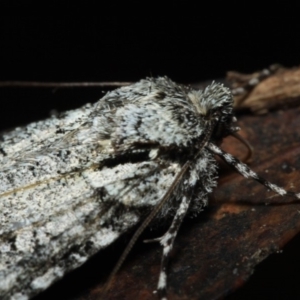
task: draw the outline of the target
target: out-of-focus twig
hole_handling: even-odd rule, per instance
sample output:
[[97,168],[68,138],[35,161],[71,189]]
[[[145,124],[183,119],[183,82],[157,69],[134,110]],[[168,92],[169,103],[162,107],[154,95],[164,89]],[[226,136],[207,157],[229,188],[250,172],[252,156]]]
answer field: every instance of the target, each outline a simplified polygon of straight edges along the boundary
[[[300,67],[297,67],[288,69],[281,67],[272,73],[250,90],[249,90],[244,94],[234,96],[235,106],[237,110],[249,109],[253,112],[259,114],[267,113],[271,109],[294,106],[300,105]],[[243,86],[253,79],[257,78],[260,73],[258,72],[248,75],[235,72],[227,72],[227,79],[231,84],[232,88],[236,89]]]

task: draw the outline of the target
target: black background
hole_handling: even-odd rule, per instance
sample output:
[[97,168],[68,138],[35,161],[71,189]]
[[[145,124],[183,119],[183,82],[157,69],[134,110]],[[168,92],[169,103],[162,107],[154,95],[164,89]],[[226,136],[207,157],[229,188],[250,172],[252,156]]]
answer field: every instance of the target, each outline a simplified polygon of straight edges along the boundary
[[[268,5],[241,2],[234,5],[201,2],[197,4],[179,3],[166,7],[152,2],[106,3],[102,1],[77,5],[73,2],[53,1],[49,4],[36,1],[26,1],[26,4],[19,4],[15,1],[1,3],[0,30],[0,80],[43,81],[136,81],[147,76],[166,75],[178,82],[188,83],[224,77],[227,70],[237,70],[243,72],[253,72],[277,62],[289,67],[300,64],[300,48],[298,7],[289,7],[281,2],[272,2]],[[87,102],[94,102],[102,96],[101,89],[44,90],[36,89],[6,89],[0,89],[0,128],[5,129],[47,117],[51,110],[61,111],[79,106]],[[294,266],[291,260],[289,270],[288,260],[291,246],[279,257],[284,257],[280,268],[277,261],[271,261],[265,271],[261,266],[257,276],[274,283],[265,290],[260,286],[256,287],[256,299],[293,299],[291,289],[297,287],[288,283],[292,280],[288,275]],[[300,271],[298,277],[300,281]]]
[[[119,3],[115,2],[107,3],[103,1],[76,4],[71,1],[57,1],[45,2],[28,0],[23,4],[10,0],[0,6],[0,80],[69,81],[136,81],[147,76],[167,75],[174,80],[183,83],[196,82],[224,77],[227,70],[237,70],[241,72],[250,72],[261,69],[274,63],[280,63],[286,66],[294,66],[299,64],[300,43],[299,38],[300,21],[297,14],[298,8],[275,2],[265,7],[247,3],[229,6],[225,3],[206,2],[172,4],[168,6],[156,3],[126,2]],[[23,90],[0,89],[0,128],[9,128],[47,117],[52,109],[59,111],[77,107],[87,102],[95,101],[101,97],[101,89],[75,90]]]

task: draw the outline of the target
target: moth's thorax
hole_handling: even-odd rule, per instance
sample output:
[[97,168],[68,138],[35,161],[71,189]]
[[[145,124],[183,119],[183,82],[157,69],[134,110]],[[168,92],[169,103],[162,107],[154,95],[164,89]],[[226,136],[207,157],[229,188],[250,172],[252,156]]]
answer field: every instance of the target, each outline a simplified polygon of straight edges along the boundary
[[[162,147],[192,147],[195,141],[203,138],[205,131],[207,122],[218,113],[219,118],[218,122],[222,123],[226,127],[228,122],[231,122],[232,116],[232,96],[230,90],[221,84],[212,83],[203,91],[196,91],[189,87],[178,85],[167,78],[163,77],[159,78],[148,78],[128,87],[123,87],[107,94],[98,105],[101,110],[97,127],[105,130],[105,132],[100,132],[100,136],[109,137],[113,145],[117,151],[126,151],[126,149],[136,149],[146,145]],[[102,103],[105,104],[105,117],[103,117],[103,108]],[[120,98],[124,99],[120,104]]]
[[189,98],[197,109],[200,114],[205,115],[212,112],[219,110],[224,114],[228,114],[232,111],[233,101],[232,95],[229,89],[221,84],[212,82],[212,84],[207,86],[204,90],[191,90],[188,94]]
[[212,140],[219,142],[225,137],[233,131],[232,123],[234,119],[232,111],[233,109],[233,98],[231,93],[229,89],[220,84],[214,82],[208,86],[202,91],[191,90],[188,95],[190,99],[200,116],[204,118],[208,122],[214,122],[214,129],[212,135]]

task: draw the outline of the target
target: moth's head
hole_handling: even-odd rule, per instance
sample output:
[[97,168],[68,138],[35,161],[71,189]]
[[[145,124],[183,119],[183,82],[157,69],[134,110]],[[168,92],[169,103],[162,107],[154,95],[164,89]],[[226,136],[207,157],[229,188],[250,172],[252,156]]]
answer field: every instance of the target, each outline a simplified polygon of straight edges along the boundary
[[230,89],[226,87],[222,84],[213,82],[213,83],[209,85],[202,91],[197,91],[191,92],[190,97],[198,112],[206,121],[214,123],[214,128],[212,138],[219,140],[225,137],[231,133],[238,130],[238,128],[233,126],[233,124],[236,120],[233,114],[233,97]]

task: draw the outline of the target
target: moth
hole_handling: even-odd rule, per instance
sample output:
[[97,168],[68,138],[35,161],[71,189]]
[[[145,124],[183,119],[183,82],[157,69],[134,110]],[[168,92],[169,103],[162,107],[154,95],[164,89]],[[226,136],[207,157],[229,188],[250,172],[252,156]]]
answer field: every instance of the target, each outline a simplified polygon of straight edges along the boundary
[[290,192],[267,181],[254,172],[246,165],[219,147],[223,139],[229,135],[237,136],[236,118],[233,113],[233,97],[229,88],[214,82],[203,90],[196,90],[190,87],[177,84],[166,77],[144,79],[134,84],[109,92],[95,104],[88,104],[82,107],[12,131],[3,135],[0,150],[0,299],[21,300],[30,299],[72,270],[80,266],[95,253],[111,244],[120,236],[139,224],[138,228],[113,271],[111,277],[115,274],[142,231],[148,226],[163,219],[170,220],[170,227],[163,236],[156,239],[163,248],[162,260],[157,289],[162,300],[166,299],[167,275],[166,271],[168,258],[180,226],[186,215],[198,215],[208,203],[208,196],[216,186],[218,178],[216,156],[220,157],[244,177],[254,179],[279,195],[300,198],[300,194]]

